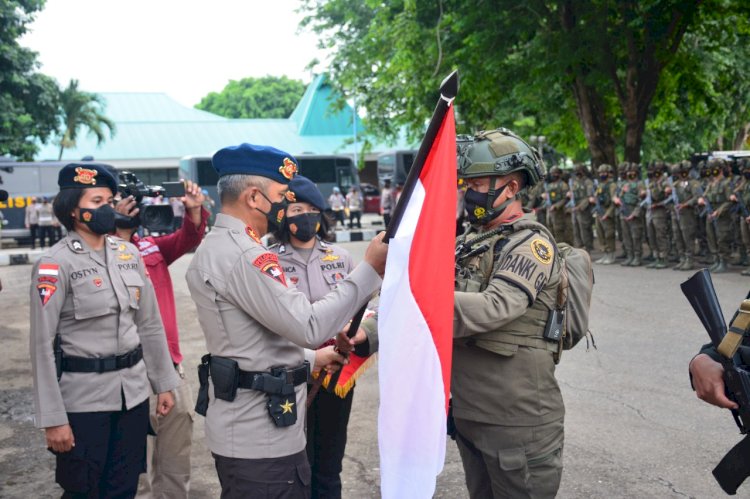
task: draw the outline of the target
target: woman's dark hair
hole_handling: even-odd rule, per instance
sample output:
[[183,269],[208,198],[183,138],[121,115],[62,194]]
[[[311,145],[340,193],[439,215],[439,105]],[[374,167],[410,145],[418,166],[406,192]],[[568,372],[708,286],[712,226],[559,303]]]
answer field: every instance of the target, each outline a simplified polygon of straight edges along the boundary
[[[321,240],[329,242],[334,242],[334,238],[332,234],[330,234],[331,221],[328,214],[322,211],[321,212],[320,227],[316,233]],[[273,236],[278,242],[286,244],[290,243],[290,238],[291,234],[288,226],[287,217],[285,217],[280,228],[273,232]]]
[[76,209],[83,194],[83,189],[64,189],[59,192],[54,199],[53,206],[53,212],[58,220],[69,232],[73,230],[74,222],[71,213]]

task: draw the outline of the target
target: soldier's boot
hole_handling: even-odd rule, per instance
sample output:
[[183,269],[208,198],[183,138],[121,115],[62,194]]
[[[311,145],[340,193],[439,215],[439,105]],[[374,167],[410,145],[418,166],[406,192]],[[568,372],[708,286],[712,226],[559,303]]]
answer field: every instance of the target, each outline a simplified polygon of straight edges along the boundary
[[662,257],[657,258],[657,259],[653,268],[656,269],[663,269],[668,267],[666,260]]
[[675,253],[670,253],[668,260],[671,263],[675,263],[680,262],[680,265],[683,261],[683,257],[679,256]]
[[[659,259],[654,259],[652,262],[645,266],[645,268],[649,269],[653,269],[656,268],[657,262],[658,264]],[[646,261],[645,257],[644,260],[645,261]]]
[[686,257],[684,256],[680,256],[679,262],[676,266],[671,269],[675,271],[681,270],[681,267],[685,265],[686,259]]
[[629,253],[626,253],[625,260],[619,264],[622,266],[629,266],[633,259],[633,255]]
[[710,271],[714,271],[716,267],[720,264],[721,261],[719,257],[717,256],[715,260],[709,265],[708,266],[708,270]]
[[604,262],[607,258],[609,254],[605,252],[601,257],[594,262],[594,263],[599,264],[603,264]]
[[634,267],[638,267],[642,265],[642,261],[641,254],[639,253],[635,253],[633,258],[629,266]]
[[746,276],[750,276],[750,267],[741,272],[741,275]]
[[642,261],[647,262],[655,262],[656,260],[655,256],[654,256],[653,252],[650,252],[646,257],[642,258]]
[[726,262],[723,258],[719,258],[719,262],[716,266],[715,265],[711,271],[713,273],[726,273],[728,270]]
[[607,253],[606,257],[602,264],[607,265],[611,265],[615,263],[616,263],[616,261],[615,252],[611,252]]
[[689,256],[687,257],[686,258],[685,263],[681,269],[679,270],[688,271],[692,270],[695,268],[693,256]]

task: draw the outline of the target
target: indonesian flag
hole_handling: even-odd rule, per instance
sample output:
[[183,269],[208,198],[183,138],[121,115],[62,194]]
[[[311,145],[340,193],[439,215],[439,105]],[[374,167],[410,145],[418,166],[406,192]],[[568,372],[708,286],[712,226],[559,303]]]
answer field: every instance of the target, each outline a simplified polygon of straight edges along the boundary
[[[429,498],[434,494],[437,475],[443,470],[446,445],[446,422],[450,388],[454,294],[454,262],[457,177],[455,125],[453,107],[448,100],[448,106],[432,145],[424,143],[422,148],[429,147],[421,172],[410,172],[410,176],[399,204],[406,203],[403,215],[390,243],[379,308],[378,328],[380,340],[379,355],[380,404],[378,424],[382,498]],[[419,174],[412,189],[408,190],[414,174]]]

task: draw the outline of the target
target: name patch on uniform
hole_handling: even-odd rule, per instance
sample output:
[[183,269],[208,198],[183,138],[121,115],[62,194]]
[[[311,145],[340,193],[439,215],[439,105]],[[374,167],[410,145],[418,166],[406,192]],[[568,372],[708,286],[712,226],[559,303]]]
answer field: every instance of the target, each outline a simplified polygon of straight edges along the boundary
[[57,277],[59,274],[59,265],[55,264],[40,264],[38,271],[38,275],[43,276],[50,276]]
[[89,275],[98,274],[98,268],[91,268],[87,269],[84,269],[72,272],[71,275],[71,280],[75,280],[89,276]]
[[260,269],[261,272],[284,285],[287,286],[285,276],[281,267],[278,262],[278,258],[276,254],[272,253],[264,253],[258,257],[253,261],[253,265]]
[[292,266],[287,266],[283,267],[283,271],[286,273],[296,273],[296,268],[293,264]]
[[531,260],[522,255],[518,254],[514,255],[510,254],[505,259],[501,265],[499,271],[508,271],[513,273],[530,281],[536,270],[538,265]]
[[120,270],[138,270],[138,263],[134,262],[130,263],[118,263],[117,265]]
[[38,283],[37,287],[41,302],[42,306],[46,305],[50,299],[57,289],[55,285],[50,283]]
[[342,262],[338,262],[336,263],[321,264],[321,270],[331,270],[344,269],[345,267],[344,263]]
[[542,263],[546,265],[550,263],[552,259],[554,253],[551,245],[547,242],[541,239],[534,239],[530,244],[534,257]]

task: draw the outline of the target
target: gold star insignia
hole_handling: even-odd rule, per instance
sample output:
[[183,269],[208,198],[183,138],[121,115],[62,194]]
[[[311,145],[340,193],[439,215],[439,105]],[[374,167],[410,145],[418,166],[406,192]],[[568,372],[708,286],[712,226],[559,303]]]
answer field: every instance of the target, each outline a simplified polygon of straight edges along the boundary
[[280,406],[283,410],[282,414],[291,413],[292,413],[292,407],[295,403],[292,403],[287,399],[284,404],[280,405]]

